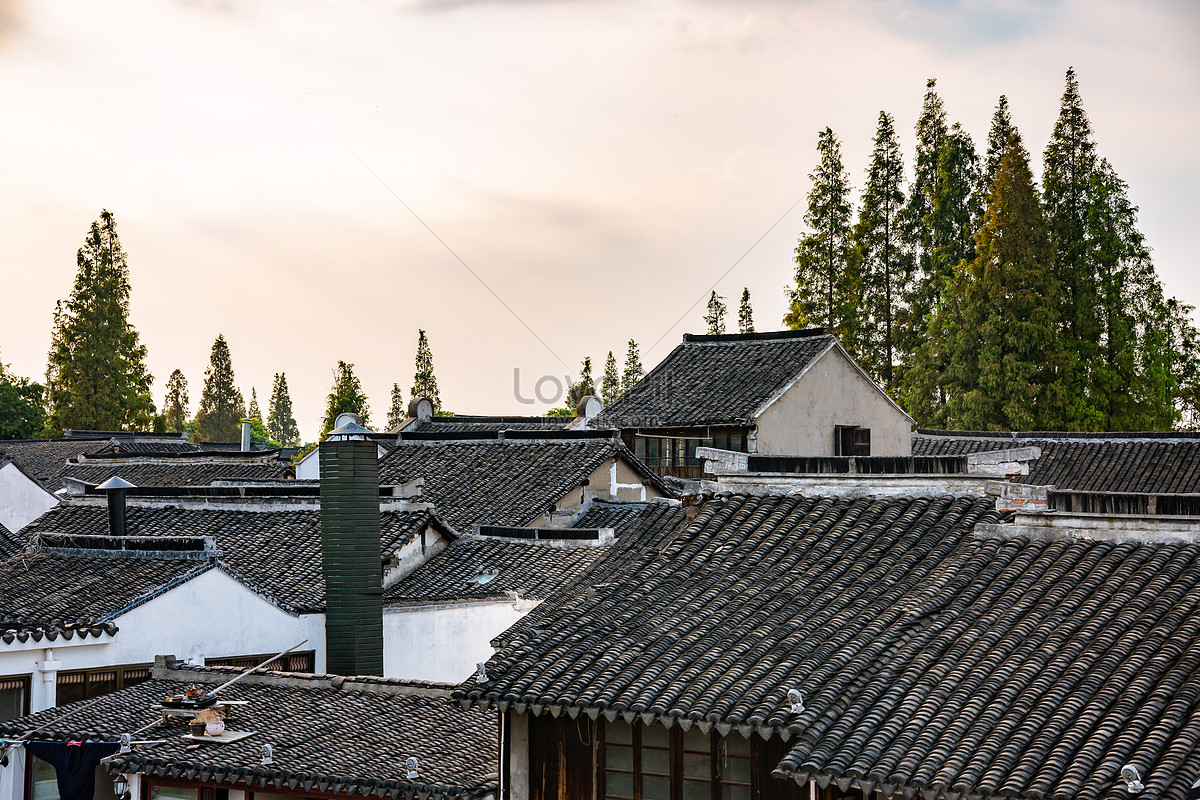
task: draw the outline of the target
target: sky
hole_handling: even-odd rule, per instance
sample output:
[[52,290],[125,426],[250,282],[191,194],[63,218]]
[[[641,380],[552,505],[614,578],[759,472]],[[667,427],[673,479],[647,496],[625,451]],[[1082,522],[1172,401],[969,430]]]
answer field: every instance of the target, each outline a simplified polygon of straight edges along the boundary
[[699,332],[710,288],[727,297],[735,327],[737,297],[749,287],[758,330],[779,329],[820,129],[834,128],[856,191],[861,188],[879,110],[894,115],[909,169],[925,81],[935,77],[951,122],[959,121],[982,149],[993,108],[1002,93],[1037,163],[1053,126],[1067,67],[1074,66],[1100,149],[1127,184],[1168,293],[1200,305],[1195,241],[1200,194],[1200,6],[1187,2],[972,0],[359,0],[353,3],[311,0],[0,0],[0,296],[0,359],[22,376],[43,376],[55,302],[69,295],[83,236],[104,207],[115,214],[132,275],[131,318],[147,348],[158,403],[172,369],[185,372],[195,412],[212,343],[219,332],[229,340],[236,378],[247,398],[255,386],[264,412],[274,373],[285,372],[303,437],[315,438],[337,360],[353,362],[371,402],[371,422],[383,426],[394,381],[409,390],[419,328],[428,333],[444,407],[462,414],[536,414],[561,403],[553,390],[590,355],[598,379],[609,349],[622,361],[628,339],[638,340],[647,369],[662,359],[687,331]]

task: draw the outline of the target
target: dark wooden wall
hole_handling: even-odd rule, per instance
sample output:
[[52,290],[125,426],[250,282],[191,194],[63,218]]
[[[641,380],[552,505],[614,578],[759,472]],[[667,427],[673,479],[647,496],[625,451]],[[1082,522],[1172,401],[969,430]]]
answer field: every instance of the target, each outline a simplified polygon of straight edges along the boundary
[[594,723],[585,716],[574,719],[564,716],[556,719],[548,715],[531,716],[529,722],[530,800],[592,800],[594,767],[593,759]]

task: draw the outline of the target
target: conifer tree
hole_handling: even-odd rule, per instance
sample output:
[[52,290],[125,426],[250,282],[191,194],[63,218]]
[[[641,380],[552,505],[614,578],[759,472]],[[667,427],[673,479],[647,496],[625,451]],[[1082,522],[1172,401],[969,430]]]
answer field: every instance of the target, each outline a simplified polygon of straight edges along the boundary
[[1057,334],[1059,285],[1050,267],[1051,246],[1047,226],[1020,135],[1012,134],[989,196],[983,225],[976,236],[977,258],[956,276],[955,291],[959,293],[961,321],[947,373],[949,396],[946,419],[955,427],[984,430],[1060,430],[1068,418],[1068,401],[1062,375],[1067,357]]
[[725,333],[725,319],[727,308],[723,297],[719,296],[714,290],[711,294],[707,307],[705,320],[708,335],[721,335]]
[[804,221],[810,232],[801,236],[794,252],[796,282],[789,292],[789,310],[783,322],[791,329],[819,326],[835,330],[853,352],[854,329],[858,291],[857,280],[850,267],[851,206],[849,177],[843,165],[840,142],[829,127],[818,135],[819,164],[809,176],[812,182]]
[[903,161],[891,116],[880,111],[871,162],[868,168],[860,215],[853,234],[853,258],[861,290],[858,325],[859,336],[855,348],[864,368],[887,389],[892,389],[899,316],[907,271],[899,219],[905,203],[903,188],[904,174]]
[[431,400],[435,412],[440,411],[442,407],[437,380],[434,372],[433,359],[428,339],[424,330],[419,330],[418,346],[415,361],[415,369],[414,380],[410,393],[410,398],[414,400],[421,397],[425,397]]
[[391,394],[390,405],[387,420],[387,428],[390,432],[396,430],[407,418],[407,408],[404,401],[404,393],[398,383],[393,383]]
[[358,415],[363,421],[363,426],[370,427],[369,416],[369,406],[359,378],[354,374],[354,364],[339,360],[334,371],[334,381],[327,399],[326,409],[322,422],[321,436],[322,440],[335,427],[334,423],[338,415],[344,413],[352,413]]
[[1005,146],[1015,129],[1011,119],[1007,97],[1001,94],[991,121],[988,137],[981,178],[981,195],[986,195],[994,179],[1004,153]]
[[219,334],[211,349],[210,364],[205,373],[205,381],[196,418],[196,436],[199,441],[214,442],[229,442],[240,441],[240,420],[246,416],[243,396],[236,386],[229,347],[223,335]]
[[190,402],[187,381],[181,370],[175,369],[169,377],[166,386],[166,394],[164,400],[164,413],[166,432],[180,432],[184,431],[188,421],[188,409]]
[[261,410],[258,403],[256,393],[256,388],[252,386],[252,392],[251,401],[247,410],[247,417],[261,422],[263,418],[262,417]]
[[300,445],[300,435],[297,423],[293,415],[291,400],[285,373],[275,373],[273,380],[272,393],[269,400],[268,416],[266,425],[271,439],[278,442],[285,447],[292,447]]
[[644,374],[638,344],[635,340],[629,339],[627,347],[627,351],[621,379],[621,389],[623,394],[628,391],[641,380]]
[[751,296],[748,288],[744,287],[740,302],[738,319],[739,329],[739,333],[746,334],[755,332],[753,318],[753,313],[751,305]]
[[604,405],[609,406],[618,399],[621,393],[621,379],[616,359],[612,351],[609,351],[605,363],[601,393],[601,398]]
[[14,375],[6,364],[0,361],[0,439],[26,439],[36,437],[43,429],[45,422],[45,412],[43,404],[43,386],[28,379]]
[[581,365],[579,380],[569,388],[567,407],[573,414],[583,397],[596,394],[592,373],[592,361],[590,356],[584,358]]
[[46,378],[47,432],[57,436],[68,428],[110,430],[145,429],[151,425],[156,410],[150,392],[152,377],[146,366],[147,351],[128,319],[130,287],[127,257],[121,247],[113,214],[103,209],[77,253],[78,270],[70,297],[56,304]]
[[1096,428],[1101,422],[1090,389],[1092,371],[1102,335],[1098,313],[1097,290],[1093,265],[1090,261],[1088,229],[1089,195],[1098,162],[1090,124],[1084,111],[1074,70],[1069,68],[1066,77],[1066,85],[1051,138],[1044,152],[1044,202],[1052,245],[1056,276],[1062,286],[1063,332],[1078,365],[1070,390],[1081,402],[1079,425]]

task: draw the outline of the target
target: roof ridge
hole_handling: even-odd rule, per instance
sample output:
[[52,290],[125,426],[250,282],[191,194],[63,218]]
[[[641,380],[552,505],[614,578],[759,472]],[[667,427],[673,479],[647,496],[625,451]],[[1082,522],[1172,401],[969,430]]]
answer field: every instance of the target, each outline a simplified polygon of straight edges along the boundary
[[683,334],[683,343],[715,343],[757,341],[789,340],[805,338],[814,338],[822,336],[832,336],[832,332],[828,328],[819,327],[796,330],[728,334],[695,334],[687,333]]

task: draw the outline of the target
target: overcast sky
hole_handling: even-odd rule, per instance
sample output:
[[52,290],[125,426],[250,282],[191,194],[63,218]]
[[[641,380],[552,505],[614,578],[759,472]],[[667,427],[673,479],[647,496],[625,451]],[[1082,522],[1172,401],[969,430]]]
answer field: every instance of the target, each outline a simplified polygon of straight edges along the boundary
[[314,437],[337,359],[353,361],[372,402],[372,422],[383,424],[393,381],[410,387],[418,327],[429,333],[444,405],[460,413],[542,413],[548,403],[523,404],[540,376],[573,373],[588,354],[599,372],[610,348],[622,359],[627,339],[639,340],[648,369],[689,331],[702,331],[703,301],[714,282],[731,304],[749,286],[759,330],[778,328],[804,204],[814,160],[816,133],[828,124],[840,136],[855,188],[860,188],[878,112],[893,113],[911,170],[914,125],[928,77],[936,77],[951,121],[960,121],[982,147],[995,101],[1002,92],[1037,162],[1052,127],[1067,67],[1074,65],[1100,148],[1128,183],[1168,292],[1200,304],[1195,238],[1200,209],[1200,12],[1189,2],[879,1],[514,1],[116,0],[89,2],[0,0],[0,287],[0,357],[20,375],[43,376],[55,301],[70,294],[78,246],[102,207],[114,212],[131,268],[133,321],[148,349],[158,403],[169,372],[180,367],[189,379],[194,413],[213,338],[225,333],[242,391],[257,387],[264,414],[274,372],[286,371],[303,436]]

